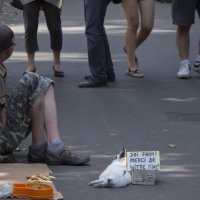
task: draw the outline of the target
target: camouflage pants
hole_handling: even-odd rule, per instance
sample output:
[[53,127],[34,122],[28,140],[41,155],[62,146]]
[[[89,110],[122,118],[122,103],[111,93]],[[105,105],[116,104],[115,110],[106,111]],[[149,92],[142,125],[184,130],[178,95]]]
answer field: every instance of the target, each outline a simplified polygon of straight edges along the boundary
[[8,153],[14,150],[20,143],[23,140],[28,136],[31,131],[31,108],[33,104],[38,97],[45,94],[48,89],[50,85],[54,83],[52,80],[43,77],[35,73],[28,73],[22,77],[19,83],[16,87],[12,92],[7,101],[6,108],[6,124],[3,132],[0,136],[0,155]]

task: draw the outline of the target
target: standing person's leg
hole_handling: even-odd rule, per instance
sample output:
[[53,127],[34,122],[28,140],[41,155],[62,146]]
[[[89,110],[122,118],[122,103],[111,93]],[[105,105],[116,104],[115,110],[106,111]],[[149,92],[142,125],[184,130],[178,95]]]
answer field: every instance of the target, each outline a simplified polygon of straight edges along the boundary
[[143,77],[143,75],[138,69],[138,65],[137,60],[135,55],[136,43],[136,38],[137,32],[139,25],[139,20],[138,5],[138,1],[136,0],[123,0],[122,2],[122,6],[124,10],[125,15],[127,20],[127,28],[125,36],[125,45],[124,49],[127,54],[128,60],[128,75],[135,77]]
[[89,65],[90,71],[92,75],[90,79],[86,81],[79,84],[79,87],[92,87],[105,86],[107,82],[106,65],[106,60],[107,56],[106,53],[108,53],[107,45],[109,45],[104,41],[108,39],[107,38],[104,26],[104,21],[108,4],[109,4],[110,0],[84,0],[85,21],[86,25],[86,29],[85,33],[87,38],[88,58]]
[[179,26],[177,27],[176,38],[176,42],[179,56],[180,60],[189,60],[189,56],[190,40],[190,26]]
[[[112,59],[111,55],[110,48],[108,40],[106,33],[104,34],[104,38],[105,54],[105,64],[106,70],[107,80],[113,82],[116,80],[114,71]],[[109,1],[108,1],[107,5],[111,2]]]
[[39,13],[41,5],[41,1],[39,0],[38,1],[34,1],[28,4],[24,5],[23,12],[24,23],[25,31],[25,47],[27,54],[28,59],[27,70],[25,71],[29,72],[30,71],[35,72],[36,68],[35,63],[35,52],[39,50],[38,44],[37,41],[37,37],[38,23]]
[[46,20],[48,29],[50,34],[50,38],[51,48],[53,52],[53,64],[52,66],[54,71],[54,75],[58,77],[62,77],[64,76],[64,72],[62,70],[60,58],[60,54],[62,47],[63,39],[61,23],[61,9],[58,8],[47,2],[43,1],[43,3],[42,4],[45,15]]
[[178,0],[174,0],[172,4],[172,12],[173,24],[177,25],[176,42],[180,60],[180,66],[179,70],[177,74],[177,78],[182,78],[186,79],[190,78],[190,65],[189,56],[190,38],[189,34],[191,25],[194,23],[196,6],[198,1],[198,0],[189,1],[187,0],[181,0],[183,1]]
[[153,28],[154,23],[155,5],[154,0],[139,0],[138,5],[139,3],[139,7],[141,19],[141,27],[137,33],[136,40],[136,48],[140,46],[145,40],[148,37],[151,32]]
[[114,71],[113,64],[110,51],[109,43],[106,35],[104,36],[106,36],[104,41],[105,45],[105,53],[106,59],[105,57],[106,63],[105,62],[106,68],[106,70],[107,80],[111,82],[117,81],[116,80],[116,79]]
[[[200,73],[200,38],[198,44],[198,48],[197,55],[195,61],[193,65],[194,69],[193,67],[194,71],[195,71],[199,73]],[[197,11],[200,19],[200,1],[198,1],[197,6]]]
[[105,41],[106,35],[104,25],[104,21],[107,8],[108,2],[107,0],[85,0],[85,11],[86,31],[87,42],[88,52],[88,58],[90,70],[92,75],[98,79],[106,79],[105,65],[105,56],[106,58],[105,51]]
[[198,46],[197,55],[195,59],[195,61],[193,65],[193,70],[199,73],[200,73],[200,40],[199,38]]
[[190,64],[189,57],[190,39],[190,26],[179,26],[177,27],[176,38],[176,43],[179,56],[180,60],[180,66],[179,70],[177,74],[177,78],[181,78],[186,79],[190,78]]

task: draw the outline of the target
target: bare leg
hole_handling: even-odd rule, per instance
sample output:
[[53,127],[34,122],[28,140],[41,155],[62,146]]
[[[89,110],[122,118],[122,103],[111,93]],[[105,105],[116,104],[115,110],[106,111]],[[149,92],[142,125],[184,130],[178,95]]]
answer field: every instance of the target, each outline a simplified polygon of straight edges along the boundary
[[190,66],[189,55],[190,37],[189,33],[190,31],[190,26],[178,26],[177,29],[176,36],[176,40],[178,52],[180,60],[180,68],[177,74],[177,78],[183,79],[187,79],[190,78]]
[[56,140],[60,140],[59,131],[58,132],[57,116],[56,105],[54,95],[54,91],[52,86],[50,86],[45,95],[45,96],[40,97],[34,104],[32,108],[32,136],[33,144],[36,144],[42,142],[43,140],[44,142],[45,134],[48,140],[48,143],[51,143]]
[[181,60],[189,59],[189,51],[190,41],[189,30],[190,32],[190,27],[188,27],[178,26],[177,29],[176,39],[177,47],[180,59]]
[[58,71],[62,71],[61,68],[60,55],[60,51],[54,51],[53,49],[53,63],[54,69]]
[[145,40],[148,37],[152,30],[154,23],[154,17],[155,9],[154,0],[139,0],[139,7],[141,19],[141,27],[137,34],[136,41],[136,48],[140,46]]
[[31,112],[32,116],[31,120],[32,130],[32,143],[35,144],[41,143],[41,142],[45,140],[45,134],[46,136],[44,125],[45,121],[44,120],[44,96],[42,96],[33,104]]
[[27,70],[25,71],[29,72],[33,72],[35,68],[35,53],[27,53],[28,59],[28,61]]
[[127,28],[125,38],[125,44],[127,53],[128,61],[128,67],[133,69],[134,71],[137,67],[137,65],[135,59],[136,40],[136,36],[139,23],[138,9],[137,0],[123,0],[122,2],[122,6],[124,10],[125,15],[127,20]]
[[47,135],[48,141],[48,143],[51,143],[56,140],[60,140],[59,130],[58,130],[57,113],[56,104],[54,94],[54,90],[52,86],[51,85],[46,93],[44,100],[45,110],[44,117],[45,115],[45,127]]

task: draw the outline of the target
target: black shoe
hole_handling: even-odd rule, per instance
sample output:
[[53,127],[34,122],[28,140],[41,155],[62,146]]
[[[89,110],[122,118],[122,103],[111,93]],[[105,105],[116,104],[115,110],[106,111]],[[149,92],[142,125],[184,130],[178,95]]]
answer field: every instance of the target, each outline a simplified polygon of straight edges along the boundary
[[[107,77],[107,81],[111,82],[115,82],[116,80],[115,74],[114,73],[112,74],[108,74]],[[92,75],[88,74],[89,75],[85,75],[84,78],[85,80],[89,80],[90,79]]]
[[64,72],[62,71],[55,70],[54,66],[52,66],[54,72],[54,76],[57,77],[64,77]]
[[97,79],[92,76],[89,76],[86,81],[81,82],[78,86],[81,88],[87,88],[98,87],[102,87],[107,86],[107,81],[105,80],[101,80]]
[[107,74],[107,80],[110,82],[115,82],[116,80],[116,78],[114,72],[113,73]]

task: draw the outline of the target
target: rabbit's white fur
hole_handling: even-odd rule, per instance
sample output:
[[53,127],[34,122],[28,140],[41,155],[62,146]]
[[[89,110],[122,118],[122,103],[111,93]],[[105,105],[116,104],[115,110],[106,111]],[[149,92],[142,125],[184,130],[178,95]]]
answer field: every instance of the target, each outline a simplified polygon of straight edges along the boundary
[[131,176],[127,169],[126,164],[125,158],[121,158],[118,156],[100,175],[98,180],[95,180],[89,183],[89,185],[95,187],[99,188],[102,187],[124,187],[130,184],[131,182]]

